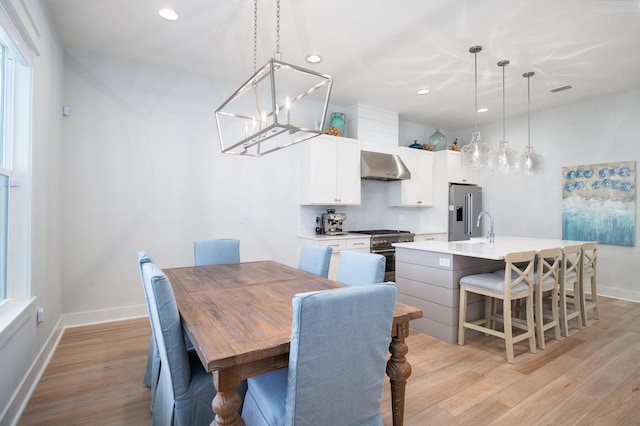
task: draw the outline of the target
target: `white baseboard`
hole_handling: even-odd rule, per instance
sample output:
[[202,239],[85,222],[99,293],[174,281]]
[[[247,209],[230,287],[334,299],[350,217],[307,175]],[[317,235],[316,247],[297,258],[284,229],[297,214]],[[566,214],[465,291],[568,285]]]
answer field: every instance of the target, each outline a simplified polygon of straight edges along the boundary
[[640,303],[640,291],[634,290],[628,290],[616,288],[609,287],[598,285],[597,292],[598,295],[634,302]]
[[0,425],[16,425],[18,422],[31,396],[35,390],[39,381],[55,352],[64,332],[63,323],[63,318],[60,317],[50,336],[31,366],[27,374],[24,378],[11,399],[11,402],[6,409],[0,421]]
[[100,310],[66,314],[63,315],[64,319],[64,327],[69,328],[102,323],[144,317],[148,317],[148,310],[146,304]]

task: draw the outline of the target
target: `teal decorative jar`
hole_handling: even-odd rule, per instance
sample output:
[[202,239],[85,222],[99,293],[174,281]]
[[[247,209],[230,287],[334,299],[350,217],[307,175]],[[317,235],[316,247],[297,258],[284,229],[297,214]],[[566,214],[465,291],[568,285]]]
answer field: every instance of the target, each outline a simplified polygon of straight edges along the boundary
[[428,140],[428,143],[434,147],[434,151],[438,151],[443,150],[447,148],[447,140],[446,136],[441,133],[437,127],[435,133],[430,136]]
[[340,131],[341,135],[344,135],[346,116],[344,113],[335,112],[331,114],[331,118],[330,120],[329,127],[337,127]]

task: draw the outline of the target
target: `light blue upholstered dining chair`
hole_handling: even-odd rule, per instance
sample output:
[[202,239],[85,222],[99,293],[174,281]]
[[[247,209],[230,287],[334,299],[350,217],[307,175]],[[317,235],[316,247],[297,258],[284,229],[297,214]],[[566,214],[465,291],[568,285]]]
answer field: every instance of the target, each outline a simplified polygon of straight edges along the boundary
[[340,255],[340,261],[336,281],[343,284],[353,286],[370,284],[383,282],[386,262],[385,256],[378,254],[358,252],[349,250],[343,250]]
[[160,368],[160,358],[154,334],[153,322],[151,318],[151,310],[149,298],[143,277],[142,268],[144,263],[153,263],[153,261],[149,254],[145,251],[140,251],[138,254],[138,262],[140,275],[143,286],[150,322],[152,335],[150,341],[148,353],[147,363],[143,380],[143,384],[151,388],[150,394],[151,398],[151,402],[150,406],[152,409],[155,396],[156,388],[159,376]]
[[221,264],[238,263],[240,262],[240,254],[239,247],[240,241],[237,239],[213,239],[209,240],[200,240],[194,242],[194,257],[196,266]]
[[332,251],[331,247],[324,245],[312,243],[305,243],[302,248],[299,262],[298,269],[326,278],[328,277],[329,270]]
[[[166,426],[185,426],[208,425],[213,421],[214,415],[211,407],[211,403],[216,394],[211,373],[206,373],[195,351],[187,351],[181,322],[174,293],[168,278],[155,264],[148,262],[142,265],[143,280],[148,295],[154,331],[161,361],[159,378],[152,408],[152,424]],[[245,397],[246,387],[239,390],[241,400]]]
[[266,425],[382,425],[380,406],[396,297],[396,287],[392,282],[367,286],[347,287],[324,291],[298,294],[293,299],[293,315],[289,367],[248,379],[248,386],[242,416],[247,425],[255,426]]

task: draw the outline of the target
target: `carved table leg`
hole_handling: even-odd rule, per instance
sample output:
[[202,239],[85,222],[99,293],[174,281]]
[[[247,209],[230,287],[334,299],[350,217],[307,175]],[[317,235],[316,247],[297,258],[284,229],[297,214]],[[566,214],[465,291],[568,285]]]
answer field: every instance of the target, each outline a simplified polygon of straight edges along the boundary
[[240,376],[238,368],[229,368],[222,370],[213,372],[213,380],[217,393],[212,402],[212,406],[215,416],[211,426],[245,426],[244,422],[237,412],[241,404],[241,400],[236,390],[240,384]]
[[409,335],[409,325],[407,321],[406,323],[397,324],[397,332],[392,338],[389,349],[391,356],[387,364],[386,372],[390,379],[391,387],[393,422],[393,426],[403,426],[404,411],[405,389],[406,382],[411,373],[411,367],[405,356],[408,351],[408,347],[405,342],[405,338]]

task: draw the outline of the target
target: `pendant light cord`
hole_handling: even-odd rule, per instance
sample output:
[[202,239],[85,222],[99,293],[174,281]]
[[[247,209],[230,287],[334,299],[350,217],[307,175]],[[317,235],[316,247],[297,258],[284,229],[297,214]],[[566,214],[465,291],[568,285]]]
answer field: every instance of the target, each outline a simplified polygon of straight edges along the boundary
[[528,148],[530,148],[530,123],[530,76],[527,77],[528,93]]
[[[253,74],[255,74],[257,67],[257,43],[258,21],[258,0],[254,0],[254,23],[253,28],[254,32],[253,37]],[[277,0],[276,5],[276,50],[274,53],[274,58],[280,60],[282,55],[280,51],[280,0]]]
[[280,51],[280,0],[277,0],[276,5],[276,51],[274,55],[276,59],[280,60],[282,55]]
[[482,50],[482,46],[472,46],[469,50],[469,52],[474,54],[474,80],[475,102],[475,129],[477,133],[478,121],[478,106],[477,83],[477,53]]
[[508,60],[505,64],[501,65],[502,67],[502,85],[503,115],[503,141],[506,140],[506,123],[505,125],[506,117],[506,107],[505,86],[505,65],[508,64]]
[[506,142],[506,97],[505,92],[506,94],[505,87],[505,67],[511,62],[508,60],[502,60],[496,64],[502,68],[502,92],[503,114],[503,136],[502,140]]
[[254,25],[253,30],[254,28],[253,47],[253,74],[255,74],[257,67],[257,33],[258,11],[258,0],[254,0]]
[[523,74],[523,77],[527,78],[527,89],[528,97],[527,95],[528,105],[528,138],[527,151],[530,151],[530,146],[531,148],[530,141],[530,89],[530,77],[534,75],[536,73],[532,72],[528,72]]
[[474,107],[475,115],[475,129],[477,132],[478,122],[478,103],[477,98],[478,100],[477,89],[477,52],[474,52],[474,81],[475,103],[475,109]]

